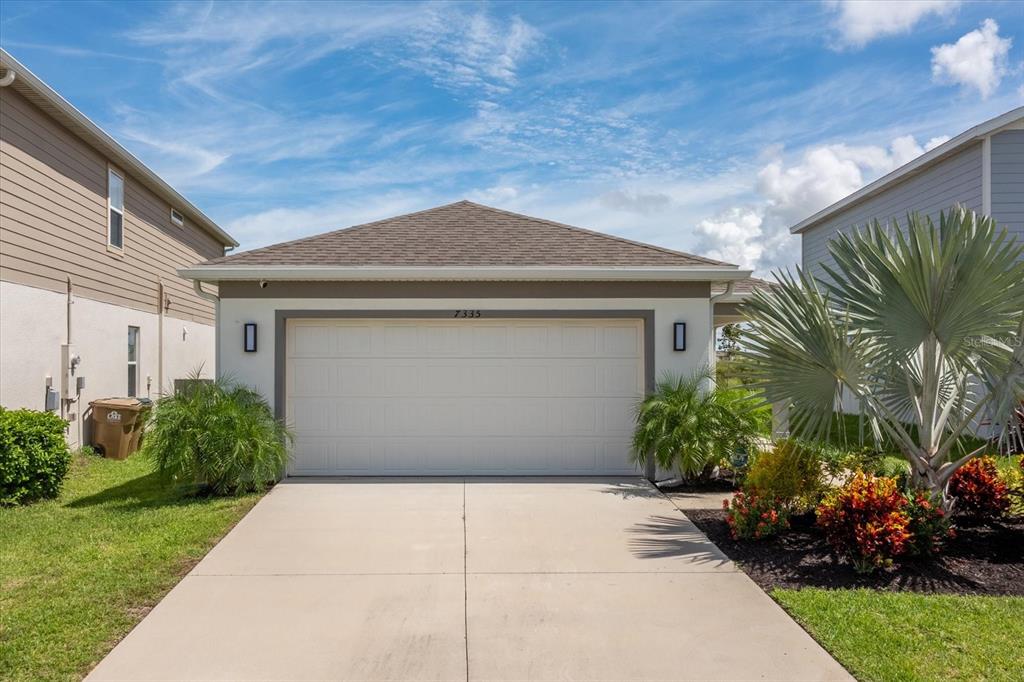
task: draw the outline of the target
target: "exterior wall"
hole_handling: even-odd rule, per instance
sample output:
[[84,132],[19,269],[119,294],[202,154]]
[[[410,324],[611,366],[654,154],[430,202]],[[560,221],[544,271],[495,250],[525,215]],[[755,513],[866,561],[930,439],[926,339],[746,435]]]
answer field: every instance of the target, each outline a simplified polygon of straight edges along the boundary
[[[421,298],[361,299],[315,298],[223,298],[219,304],[218,323],[218,371],[258,390],[274,408],[275,398],[275,327],[277,310],[556,310],[654,310],[654,373],[656,381],[667,373],[688,374],[714,363],[710,301],[706,298],[464,298],[457,299]],[[258,349],[256,353],[244,353],[242,347],[243,325],[249,322],[257,323]],[[675,322],[687,322],[687,351],[673,351],[673,326]],[[658,469],[656,479],[670,478],[675,473]]]
[[1018,244],[1024,244],[1024,129],[1004,131],[991,136],[991,200],[992,214],[997,220],[1000,226],[1005,226],[1015,237]]
[[214,306],[194,293],[191,283],[177,276],[176,270],[223,254],[223,245],[187,218],[182,228],[170,223],[170,205],[120,169],[125,178],[124,252],[107,248],[107,159],[28,101],[11,87],[0,90],[0,279],[63,293],[70,275],[80,296],[141,311],[157,312],[158,282],[162,277],[170,304],[165,314],[184,320],[213,324]]
[[[73,447],[78,446],[83,413],[88,420],[88,402],[98,398],[126,396],[127,390],[127,327],[140,327],[138,396],[155,399],[172,387],[174,379],[188,377],[199,365],[204,365],[204,376],[212,376],[214,366],[215,330],[211,325],[165,316],[163,334],[164,392],[158,384],[158,341],[159,319],[157,314],[75,296],[72,306],[72,341],[81,360],[75,375],[86,378],[86,387],[79,400],[70,407],[66,416],[71,418],[67,439]],[[52,377],[54,389],[60,390],[60,349],[67,335],[66,295],[10,282],[0,282],[0,350],[0,403],[6,408],[44,409],[46,376]]]
[[885,224],[896,218],[903,225],[908,212],[921,212],[937,220],[940,211],[947,211],[958,202],[971,210],[981,212],[983,207],[982,184],[982,142],[978,143],[933,166],[886,189],[880,193],[856,204],[802,234],[802,266],[813,274],[822,275],[821,262],[832,263],[826,244],[839,233],[854,227],[858,228],[877,219]]
[[[654,355],[656,380],[667,372],[681,374],[691,373],[712,362],[709,300],[705,298],[651,299],[616,298],[594,299],[553,299],[549,298],[511,299],[367,299],[284,298],[275,299],[225,298],[220,302],[219,329],[219,371],[255,388],[273,405],[274,399],[275,354],[274,335],[276,310],[536,310],[591,310],[642,309],[654,311]],[[258,334],[258,352],[245,354],[242,349],[243,323],[256,322]],[[687,322],[687,351],[672,350],[673,322]]]

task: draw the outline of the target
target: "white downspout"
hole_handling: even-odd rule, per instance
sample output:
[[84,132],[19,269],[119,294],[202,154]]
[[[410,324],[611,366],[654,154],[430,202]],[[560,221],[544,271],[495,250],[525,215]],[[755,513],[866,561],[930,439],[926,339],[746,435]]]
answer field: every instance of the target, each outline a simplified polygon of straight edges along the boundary
[[719,301],[734,294],[735,281],[728,281],[724,292],[710,297],[709,301],[710,305],[709,322],[710,333],[709,362],[708,364],[711,372],[712,382],[715,382],[715,371],[717,362],[717,358],[715,345],[716,341],[716,328],[714,319],[715,315],[715,304]]
[[164,327],[165,305],[165,290],[162,278],[158,278],[158,373],[158,396],[162,395],[164,388]]
[[219,375],[219,368],[221,364],[221,344],[220,339],[221,335],[220,322],[220,297],[203,290],[201,281],[197,279],[193,281],[193,288],[197,295],[206,300],[213,302],[215,307],[215,320],[214,324],[215,330],[215,364],[212,375],[215,380]]

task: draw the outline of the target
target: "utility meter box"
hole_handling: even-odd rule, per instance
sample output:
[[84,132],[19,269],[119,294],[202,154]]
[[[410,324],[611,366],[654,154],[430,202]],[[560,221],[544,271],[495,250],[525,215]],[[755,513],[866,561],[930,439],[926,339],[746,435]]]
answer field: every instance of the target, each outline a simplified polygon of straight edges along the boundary
[[61,397],[66,400],[73,400],[77,398],[76,388],[76,384],[74,375],[75,369],[80,362],[80,358],[75,351],[75,346],[71,344],[62,344],[61,349],[61,362],[60,385]]

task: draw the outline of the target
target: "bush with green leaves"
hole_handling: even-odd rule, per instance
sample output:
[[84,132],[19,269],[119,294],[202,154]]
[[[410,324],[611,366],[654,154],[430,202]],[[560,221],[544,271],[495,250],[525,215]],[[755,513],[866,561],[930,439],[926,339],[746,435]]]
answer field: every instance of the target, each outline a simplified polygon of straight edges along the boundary
[[0,505],[5,506],[30,503],[37,500],[57,497],[70,465],[71,455],[65,439],[65,422],[55,414],[24,409],[8,410],[0,407]]
[[224,378],[209,382],[192,382],[187,389],[158,400],[148,422],[142,452],[155,461],[159,474],[167,483],[194,483],[216,495],[236,494],[263,489],[280,478],[287,462],[292,435],[285,425],[275,418],[267,402],[254,390]]
[[817,505],[824,493],[825,487],[821,458],[813,446],[791,439],[781,439],[770,450],[757,454],[752,461],[743,484],[744,490],[760,498],[774,499],[794,511],[809,509]]
[[651,458],[664,469],[678,470],[684,479],[707,479],[718,465],[739,449],[748,449],[763,427],[764,410],[757,411],[757,403],[750,392],[743,389],[715,389],[710,372],[704,370],[688,376],[667,376],[658,383],[655,391],[638,405],[632,446],[635,460],[643,465]]

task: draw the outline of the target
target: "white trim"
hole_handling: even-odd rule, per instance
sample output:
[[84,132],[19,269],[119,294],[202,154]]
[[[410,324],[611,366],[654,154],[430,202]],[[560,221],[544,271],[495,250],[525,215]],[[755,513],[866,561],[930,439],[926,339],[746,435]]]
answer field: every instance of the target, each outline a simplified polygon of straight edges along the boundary
[[801,233],[858,202],[882,191],[900,179],[922,170],[926,167],[999,130],[1013,128],[1024,120],[1024,105],[980,124],[927,152],[908,163],[869,184],[791,227],[790,232],[794,234]]
[[178,269],[178,274],[184,278],[209,282],[231,280],[306,281],[324,280],[337,281],[392,281],[396,280],[441,281],[492,280],[501,281],[733,281],[749,278],[752,271],[719,266],[658,267],[411,267],[343,266],[339,267],[303,266],[222,266],[210,265]]
[[[125,197],[127,188],[125,174],[121,171],[108,163],[107,168],[107,243],[108,249],[123,253],[125,244],[126,221],[125,218]],[[111,176],[116,176],[121,182],[121,205],[118,209],[112,205],[111,198]],[[112,234],[111,213],[116,212],[121,216],[120,235],[120,244],[116,245],[112,243]]]
[[990,217],[992,210],[992,139],[990,134],[983,138],[982,145],[982,214]]
[[207,216],[115,140],[59,94],[35,75],[5,50],[0,47],[0,63],[4,68],[17,73],[17,82],[25,86],[74,123],[76,127],[68,129],[81,137],[83,133],[95,138],[92,143],[108,154],[131,175],[137,176],[163,196],[168,202],[182,207],[205,230],[225,245],[238,247],[238,242],[218,226]]

